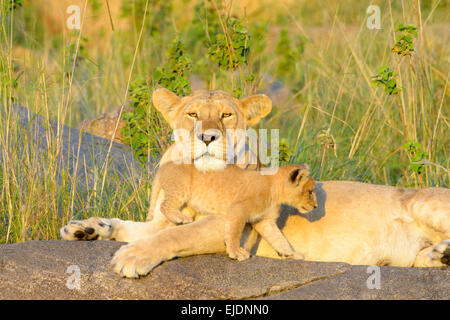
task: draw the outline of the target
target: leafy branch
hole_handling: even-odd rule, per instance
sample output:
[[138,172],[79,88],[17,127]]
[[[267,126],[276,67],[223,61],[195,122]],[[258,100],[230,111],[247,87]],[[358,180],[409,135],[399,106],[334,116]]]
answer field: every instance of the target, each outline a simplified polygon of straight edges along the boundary
[[372,81],[375,86],[377,85],[381,85],[389,95],[398,94],[401,89],[397,85],[396,79],[395,78],[397,75],[394,70],[387,66],[383,66],[381,67],[380,67],[377,74],[372,77]]
[[156,84],[170,90],[178,95],[185,96],[191,94],[191,88],[186,75],[191,71],[192,64],[192,60],[186,53],[183,43],[177,38],[173,40],[166,53],[167,63],[161,67],[157,68],[153,73],[153,79]]
[[396,37],[396,42],[393,47],[391,51],[403,56],[410,56],[414,51],[413,36],[417,39],[418,34],[416,25],[411,24],[407,25],[399,24],[396,31],[401,33]]
[[[171,129],[156,109],[152,107],[151,102],[152,89],[143,78],[137,78],[134,82],[130,84],[129,93],[133,110],[122,115],[125,125],[121,131],[125,141],[133,150],[137,159],[143,164],[147,162],[149,154],[153,157],[159,157],[169,144],[169,138]],[[174,39],[166,53],[167,63],[153,71],[153,81],[155,85],[164,87],[181,96],[189,95],[192,89],[186,76],[191,68],[191,59],[186,53],[184,46],[179,39]]]

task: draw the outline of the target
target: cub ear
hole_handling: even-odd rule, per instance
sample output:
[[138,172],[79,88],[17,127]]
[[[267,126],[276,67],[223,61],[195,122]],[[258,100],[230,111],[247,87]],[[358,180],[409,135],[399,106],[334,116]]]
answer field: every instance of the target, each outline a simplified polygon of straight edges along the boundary
[[299,165],[291,170],[289,174],[289,181],[293,184],[297,186],[302,182],[303,179],[311,175],[310,174],[309,167],[306,165]]
[[152,96],[152,100],[153,104],[157,110],[161,112],[164,117],[168,122],[171,126],[176,114],[176,108],[177,104],[181,101],[181,98],[169,90],[164,88],[161,88],[154,91]]
[[257,124],[261,119],[267,116],[270,112],[272,108],[272,102],[269,97],[263,94],[255,95],[239,100],[247,116],[247,121],[250,127]]

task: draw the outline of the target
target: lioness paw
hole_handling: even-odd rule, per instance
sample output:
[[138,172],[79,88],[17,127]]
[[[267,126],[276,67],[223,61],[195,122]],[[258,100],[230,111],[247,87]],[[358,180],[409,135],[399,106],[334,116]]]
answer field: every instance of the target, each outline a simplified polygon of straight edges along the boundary
[[450,240],[445,240],[426,248],[421,251],[416,258],[414,266],[419,267],[444,267],[450,265]]
[[433,248],[429,254],[429,256],[432,261],[433,265],[437,266],[450,265],[450,240],[445,240],[433,246]]
[[74,220],[70,221],[68,225],[64,226],[60,229],[60,235],[63,240],[94,240],[109,239],[112,233],[113,229],[113,225],[109,221],[109,219],[105,219],[93,217],[86,220]]
[[157,258],[156,248],[149,247],[145,240],[139,240],[123,246],[114,254],[111,264],[113,271],[123,277],[132,278],[138,278],[141,276],[145,276],[159,264],[161,260]]
[[239,248],[235,250],[231,250],[227,248],[227,253],[230,258],[233,259],[240,261],[242,261],[248,259],[250,256],[249,252],[242,248]]

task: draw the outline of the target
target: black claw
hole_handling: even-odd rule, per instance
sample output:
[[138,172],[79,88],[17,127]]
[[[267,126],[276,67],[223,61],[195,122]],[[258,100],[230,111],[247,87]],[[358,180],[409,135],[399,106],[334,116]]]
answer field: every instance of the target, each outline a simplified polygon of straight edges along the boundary
[[443,257],[442,256],[441,261],[443,264],[450,265],[450,245],[449,248],[448,246],[444,252]]
[[83,231],[79,231],[79,230],[75,232],[74,235],[75,237],[79,239],[83,239],[85,235]]
[[95,229],[90,227],[88,227],[84,229],[85,232],[90,235],[94,233],[95,231]]

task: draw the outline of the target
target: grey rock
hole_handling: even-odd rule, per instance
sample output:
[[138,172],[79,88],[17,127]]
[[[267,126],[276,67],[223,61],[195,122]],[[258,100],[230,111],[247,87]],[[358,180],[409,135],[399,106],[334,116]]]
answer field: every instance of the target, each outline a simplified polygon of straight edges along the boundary
[[[175,259],[164,263],[147,276],[140,279],[123,279],[111,271],[109,263],[114,253],[123,243],[108,241],[77,242],[53,241],[30,241],[22,243],[0,245],[0,299],[448,299],[450,287],[450,269],[442,269],[380,267],[381,282],[380,289],[367,289],[367,278],[372,275],[367,272],[367,266],[353,266],[341,263],[282,260],[257,257],[241,262],[234,261],[223,255],[206,255]],[[69,266],[77,266],[80,271],[81,280],[79,289],[68,289],[67,283],[74,275]]]
[[350,299],[385,299],[400,300],[411,299],[416,300],[420,299],[435,300],[439,299],[446,300],[450,299],[450,268],[441,269],[437,268],[416,268],[394,267],[382,266],[379,270],[380,279],[378,288],[369,279],[375,275],[373,270],[368,270],[368,266],[351,266],[351,268],[345,273],[310,283],[297,288],[267,297],[267,299]]
[[[12,105],[11,110],[2,109],[2,118],[9,117],[10,127],[10,149],[5,150],[2,148],[1,152],[19,152],[18,159],[24,154],[28,157],[33,157],[35,165],[39,166],[37,172],[48,170],[49,154],[57,154],[56,165],[57,170],[56,178],[60,180],[62,175],[68,174],[71,181],[75,181],[77,190],[81,191],[92,185],[94,180],[99,178],[107,160],[106,175],[116,177],[121,181],[132,178],[139,179],[144,169],[135,159],[129,147],[113,141],[109,152],[111,141],[86,132],[81,132],[77,129],[66,126],[58,127],[57,121],[52,120],[48,122],[41,116],[20,105]],[[4,134],[6,126],[1,126]],[[60,142],[57,138],[59,132]],[[151,164],[148,170],[152,170]]]

